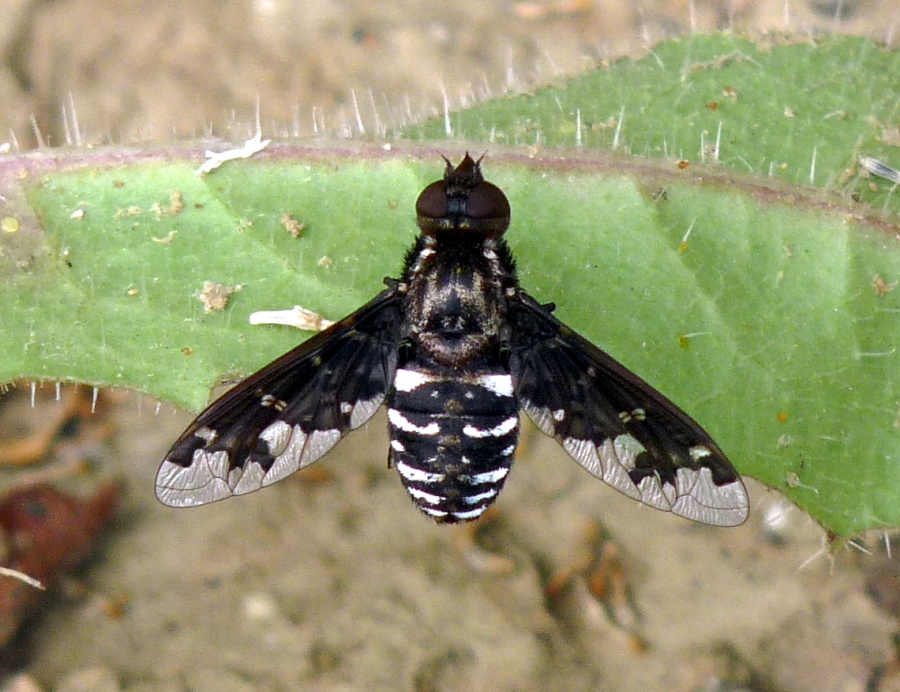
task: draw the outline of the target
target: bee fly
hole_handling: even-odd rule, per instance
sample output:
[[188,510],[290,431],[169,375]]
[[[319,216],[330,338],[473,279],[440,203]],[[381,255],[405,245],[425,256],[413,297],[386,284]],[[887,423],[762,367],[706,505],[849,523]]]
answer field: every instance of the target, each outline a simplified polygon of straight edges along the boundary
[[427,186],[415,204],[420,234],[407,254],[400,279],[385,279],[386,289],[356,311],[258,371],[208,407],[177,440],[159,469],[156,485],[158,499],[170,506],[195,506],[250,492],[279,480],[321,458],[350,431],[363,425],[383,403],[387,405],[390,440],[389,458],[416,506],[439,523],[475,520],[496,499],[510,471],[517,443],[520,410],[589,472],[641,503],[707,524],[726,526],[741,524],[748,515],[748,497],[738,474],[710,436],[678,407],[636,375],[555,318],[553,304],[541,305],[519,287],[511,252],[503,238],[510,222],[510,204],[501,189],[483,179],[479,163],[467,154],[455,169],[448,160],[444,178]]

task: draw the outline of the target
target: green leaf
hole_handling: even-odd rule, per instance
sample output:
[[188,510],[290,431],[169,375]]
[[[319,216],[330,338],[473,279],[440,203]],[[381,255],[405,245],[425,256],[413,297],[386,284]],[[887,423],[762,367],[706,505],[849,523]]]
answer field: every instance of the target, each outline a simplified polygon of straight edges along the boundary
[[[694,162],[705,161],[743,172],[775,176],[791,183],[833,186],[852,180],[858,154],[895,161],[897,167],[900,54],[859,38],[838,36],[820,38],[767,36],[762,44],[729,35],[691,35],[656,45],[646,58],[621,60],[571,80],[524,95],[492,100],[449,116],[453,136],[475,142],[562,148],[613,149],[644,157],[670,157]],[[444,118],[436,118],[409,129],[408,135],[430,140],[448,136]],[[887,202],[892,186],[882,184],[877,191],[857,183],[854,190],[877,208]],[[900,212],[900,196],[893,194],[890,209]]]
[[[7,354],[0,368],[0,380],[27,377],[136,388],[196,410],[202,407],[217,382],[253,371],[302,339],[296,330],[250,327],[248,315],[257,310],[287,308],[298,302],[334,317],[348,312],[380,288],[383,275],[396,272],[410,237],[409,209],[425,178],[415,178],[407,165],[389,162],[375,169],[371,163],[346,161],[334,169],[330,164],[232,166],[201,181],[186,162],[103,170],[94,168],[49,175],[28,189],[30,203],[38,210],[40,224],[21,217],[22,233],[37,244],[5,259],[6,280],[2,292],[7,309],[0,319],[2,332],[21,336],[25,346]],[[200,295],[206,281],[234,288],[226,311],[206,312]],[[281,224],[284,213],[307,225],[297,240]],[[171,209],[173,191],[183,199],[183,210]],[[28,266],[34,256],[40,265]]]
[[[742,472],[783,490],[833,532],[846,536],[870,527],[900,525],[898,418],[900,315],[898,220],[851,201],[850,193],[896,211],[888,186],[844,175],[858,153],[884,159],[897,158],[887,136],[898,115],[897,56],[856,38],[761,48],[732,37],[693,37],[660,45],[643,60],[625,61],[527,97],[500,98],[451,117],[455,133],[514,144],[539,136],[543,146],[573,146],[580,111],[582,152],[537,150],[538,159],[490,145],[484,172],[508,193],[514,214],[508,240],[518,258],[522,285],[540,300],[558,303],[558,316],[664,391],[707,427]],[[429,151],[276,147],[265,157],[232,163],[199,180],[186,151],[168,150],[164,159],[123,152],[28,157],[0,168],[0,192],[8,201],[0,235],[0,329],[8,346],[0,360],[0,381],[25,378],[132,387],[198,410],[216,383],[252,372],[303,338],[289,328],[248,326],[250,312],[301,305],[336,320],[380,290],[382,276],[398,274],[404,251],[415,235],[413,204],[423,186],[443,173],[437,150],[456,157],[461,148],[437,143]],[[206,312],[198,296],[206,280],[235,288],[224,311]],[[652,156],[665,152],[693,161],[686,169],[669,160],[600,153],[615,137],[610,115],[620,122],[618,148]],[[722,122],[718,164],[699,162],[700,141],[713,142]],[[816,154],[815,181],[840,190],[805,189],[788,183],[808,180],[813,150]],[[299,239],[286,232],[285,213],[306,225]],[[416,136],[442,136],[441,123],[417,126]],[[747,168],[783,178],[750,177]],[[184,208],[171,205],[176,190]]]

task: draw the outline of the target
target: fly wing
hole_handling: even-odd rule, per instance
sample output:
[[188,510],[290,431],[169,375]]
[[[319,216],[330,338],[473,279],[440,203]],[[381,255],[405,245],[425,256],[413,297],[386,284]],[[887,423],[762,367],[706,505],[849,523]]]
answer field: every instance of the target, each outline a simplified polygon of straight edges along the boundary
[[740,525],[747,518],[749,503],[743,482],[723,452],[701,427],[671,401],[603,351],[567,327],[527,294],[521,293],[510,302],[510,366],[519,405],[542,431],[556,438],[570,455],[591,473],[623,493],[647,505],[703,523],[724,526]]
[[393,382],[396,369],[400,324],[399,300],[394,289],[387,289],[363,307],[261,369],[222,396],[197,417],[173,446],[160,466],[156,483],[157,498],[165,504],[178,507],[199,505],[250,492],[277,481],[314,462],[331,449],[346,433],[366,422],[379,408]]

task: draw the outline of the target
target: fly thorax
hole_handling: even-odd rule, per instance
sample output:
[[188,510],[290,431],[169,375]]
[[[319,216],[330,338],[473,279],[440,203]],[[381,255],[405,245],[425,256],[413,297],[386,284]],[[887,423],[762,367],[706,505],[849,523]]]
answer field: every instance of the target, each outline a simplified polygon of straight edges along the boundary
[[435,262],[430,254],[420,258],[409,281],[408,300],[408,312],[410,335],[438,363],[455,367],[462,365],[482,355],[499,336],[506,314],[502,283],[496,275],[494,263],[478,246],[474,248],[460,248],[448,255],[435,254],[443,260]]

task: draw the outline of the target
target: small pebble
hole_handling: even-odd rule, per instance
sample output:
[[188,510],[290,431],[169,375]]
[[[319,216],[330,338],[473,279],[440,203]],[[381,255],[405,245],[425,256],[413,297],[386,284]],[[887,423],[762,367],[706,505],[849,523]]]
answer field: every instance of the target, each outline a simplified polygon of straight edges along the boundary
[[30,676],[24,673],[21,673],[10,679],[4,681],[0,687],[0,692],[43,692],[43,688]]
[[243,611],[247,619],[257,621],[270,621],[276,618],[279,614],[279,608],[274,598],[269,594],[265,592],[252,592],[245,596],[243,602]]

